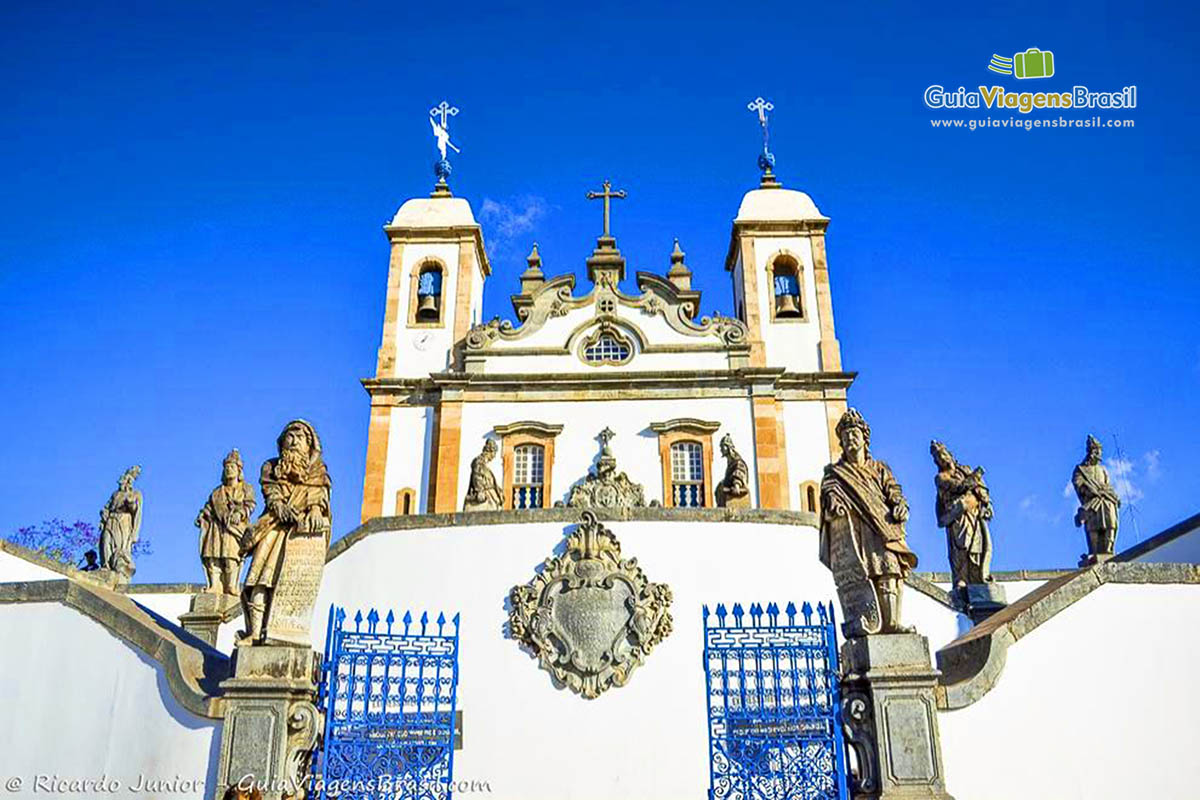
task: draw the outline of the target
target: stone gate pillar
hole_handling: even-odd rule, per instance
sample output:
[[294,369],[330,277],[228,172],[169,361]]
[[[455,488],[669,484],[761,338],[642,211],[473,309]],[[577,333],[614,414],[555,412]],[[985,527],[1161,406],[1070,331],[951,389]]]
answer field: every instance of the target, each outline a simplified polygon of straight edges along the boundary
[[934,691],[940,672],[932,666],[927,638],[915,633],[873,634],[846,640],[841,650],[843,715],[849,745],[858,761],[858,774],[852,777],[851,796],[857,800],[953,800],[946,790]]
[[213,799],[221,800],[230,786],[259,788],[265,800],[280,800],[285,797],[305,798],[311,755],[319,737],[322,717],[315,704],[320,666],[320,655],[307,647],[286,645],[262,645],[237,648],[234,676],[221,684],[226,704],[217,782]]

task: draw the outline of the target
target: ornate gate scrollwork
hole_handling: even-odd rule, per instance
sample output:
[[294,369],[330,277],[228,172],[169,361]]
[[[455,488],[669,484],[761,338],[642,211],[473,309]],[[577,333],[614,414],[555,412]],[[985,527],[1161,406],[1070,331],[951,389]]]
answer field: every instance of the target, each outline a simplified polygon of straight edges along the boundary
[[708,696],[710,756],[710,800],[846,800],[846,757],[843,740],[837,647],[832,605],[817,605],[817,621],[813,621],[813,609],[807,602],[802,606],[803,624],[797,624],[795,604],[788,603],[783,622],[777,604],[751,604],[748,620],[741,604],[733,604],[731,615],[722,603],[713,615],[704,607],[706,685]]

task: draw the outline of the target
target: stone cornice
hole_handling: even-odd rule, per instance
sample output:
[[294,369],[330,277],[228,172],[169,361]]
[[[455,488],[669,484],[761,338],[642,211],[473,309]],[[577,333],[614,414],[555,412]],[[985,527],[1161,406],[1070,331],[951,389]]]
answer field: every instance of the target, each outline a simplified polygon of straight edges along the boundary
[[743,368],[734,370],[656,371],[621,371],[556,373],[512,373],[504,374],[448,372],[431,374],[424,378],[367,378],[360,381],[373,398],[412,395],[414,401],[434,401],[437,394],[449,391],[457,393],[490,393],[546,391],[562,391],[602,394],[607,398],[617,389],[635,392],[668,389],[684,391],[686,396],[705,397],[706,390],[721,389],[736,390],[742,394],[749,390],[775,389],[784,392],[808,392],[816,396],[842,398],[858,373],[836,372],[790,373],[781,368]]
[[[327,563],[345,553],[348,549],[369,536],[390,533],[399,534],[433,528],[470,528],[489,525],[508,525],[516,523],[578,523],[581,518],[581,509],[557,507],[541,509],[465,512],[415,515],[372,518],[336,541],[329,548]],[[653,522],[708,523],[740,522],[800,526],[817,529],[818,515],[809,512],[763,509],[641,507],[637,508],[590,508],[602,522],[644,521]]]
[[491,274],[491,266],[484,245],[481,228],[478,224],[474,225],[413,228],[387,224],[382,227],[391,244],[416,242],[431,243],[458,243],[465,239],[470,240],[475,247],[478,267],[485,277]]
[[695,432],[713,434],[721,427],[719,422],[706,421],[694,418],[676,418],[663,422],[652,422],[649,426],[651,431],[660,434],[676,431]]
[[743,235],[790,236],[808,236],[815,233],[824,234],[829,222],[829,218],[795,221],[735,221],[732,226],[730,241],[725,262],[726,271],[732,270],[740,251],[739,240]]
[[537,421],[527,420],[502,425],[498,425],[493,428],[493,433],[499,436],[505,436],[522,433],[546,437],[553,437],[562,432],[564,426],[560,424],[550,424]]

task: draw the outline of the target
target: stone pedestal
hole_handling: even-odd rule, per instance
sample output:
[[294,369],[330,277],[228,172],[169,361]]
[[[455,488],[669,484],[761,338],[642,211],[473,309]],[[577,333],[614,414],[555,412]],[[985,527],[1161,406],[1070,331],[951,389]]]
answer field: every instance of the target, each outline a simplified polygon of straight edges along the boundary
[[130,584],[132,575],[127,575],[104,567],[84,573],[88,579],[97,582],[110,589],[115,589],[119,586]]
[[851,787],[851,795],[857,800],[953,800],[946,791],[934,692],[939,672],[932,666],[927,639],[919,634],[878,634],[846,640],[841,651],[843,678],[843,705],[849,745],[855,755],[859,768]]
[[994,583],[970,584],[966,586],[964,599],[967,613],[973,622],[977,624],[1007,606],[1005,589],[1000,583]]
[[311,755],[323,726],[323,719],[315,704],[320,656],[307,646],[271,645],[243,645],[235,651],[234,676],[222,683],[225,707],[222,741],[213,800],[220,800],[230,786],[259,787],[264,800],[301,799],[306,796]]
[[238,597],[222,594],[203,592],[193,596],[189,607],[189,611],[179,617],[181,627],[215,648],[220,625],[232,618],[240,607],[240,601]]
[[717,491],[718,498],[717,503],[718,507],[736,509],[743,509],[752,507],[749,494],[735,497],[724,495],[719,485]]
[[1104,563],[1110,560],[1114,557],[1115,553],[1097,553],[1095,554],[1085,554],[1081,555],[1078,566],[1082,568]]

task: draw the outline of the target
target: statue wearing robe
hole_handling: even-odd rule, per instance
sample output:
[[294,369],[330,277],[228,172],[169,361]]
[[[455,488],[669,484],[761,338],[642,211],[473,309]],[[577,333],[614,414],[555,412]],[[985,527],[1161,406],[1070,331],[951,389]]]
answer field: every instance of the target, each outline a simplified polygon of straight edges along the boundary
[[[725,476],[716,489],[717,506],[726,507],[733,505],[748,505],[749,489],[749,472],[747,464],[737,451],[730,435],[726,434],[722,439],[720,445],[721,454],[727,459]],[[735,502],[747,498],[741,503]]]
[[242,637],[244,641],[257,642],[263,637],[273,592],[280,580],[287,543],[291,538],[320,536],[328,548],[331,531],[330,493],[331,482],[322,458],[320,443],[312,426],[303,420],[295,420],[287,425],[278,440],[279,456],[264,463],[260,478],[264,501],[264,510],[243,541],[243,552],[253,554],[242,592],[244,614],[247,621],[247,628]]
[[957,462],[944,445],[935,441],[931,443],[931,452],[939,470],[935,478],[937,493],[936,506],[938,525],[946,530],[950,564],[955,589],[964,589],[967,585],[991,582],[990,565],[992,546],[988,522],[993,516],[993,508],[981,467],[974,470]]
[[493,439],[487,439],[480,454],[472,460],[469,485],[464,504],[464,511],[483,510],[498,510],[503,508],[503,499],[501,490],[488,464],[496,455],[497,447]]
[[837,432],[843,451],[838,461],[826,467],[821,487],[821,536],[819,546],[819,558],[833,572],[844,614],[844,630],[847,637],[878,633],[911,632],[900,624],[901,583],[917,565],[917,557],[907,546],[904,524],[908,516],[908,507],[900,486],[887,465],[869,457],[869,427],[856,410],[850,408],[838,423]]
[[102,566],[128,580],[134,573],[133,546],[138,540],[142,517],[142,493],[132,486],[134,481],[140,474],[140,466],[135,466],[128,469],[120,478],[118,487],[100,513],[100,553]]
[[221,485],[211,492],[195,523],[201,532],[200,554],[208,580],[207,592],[238,596],[238,578],[242,557],[243,541],[250,526],[250,518],[256,503],[255,493],[251,485],[244,480],[241,457],[237,450],[233,450],[224,460]]
[[1102,463],[1102,447],[1098,440],[1089,435],[1087,442],[1087,452],[1083,461],[1073,469],[1072,482],[1080,504],[1075,516],[1075,525],[1085,529],[1089,551],[1081,560],[1081,564],[1092,563],[1109,558],[1114,554],[1116,537],[1119,524],[1118,514],[1121,501],[1111,484],[1108,472]]

